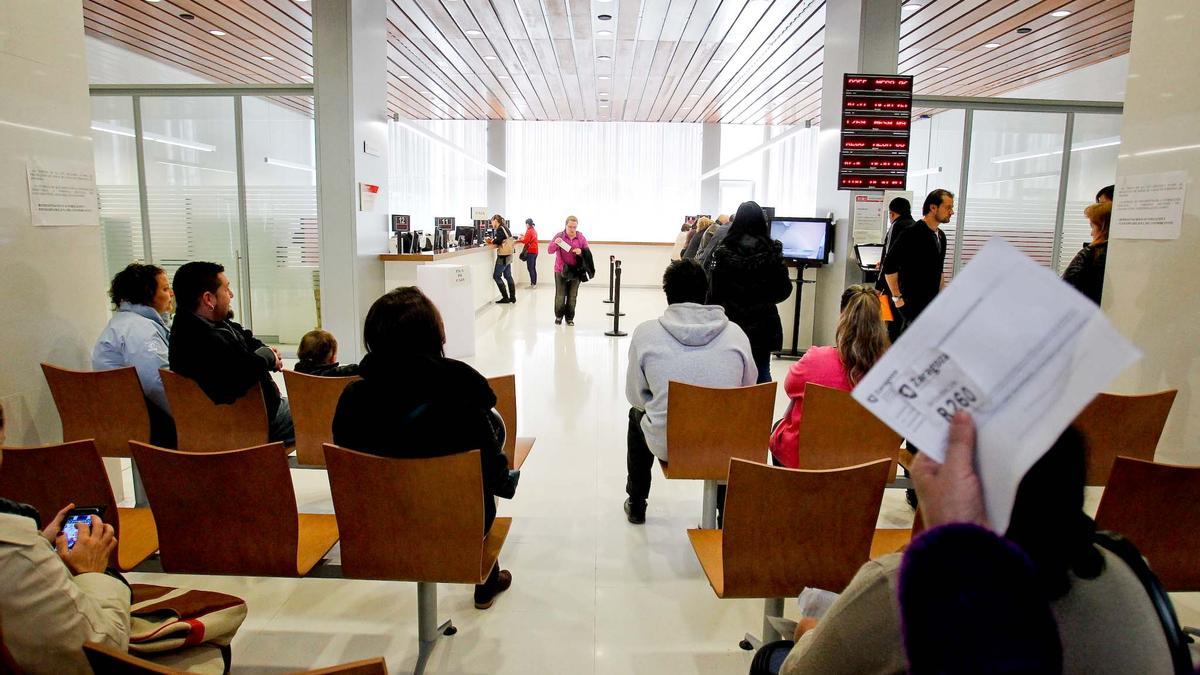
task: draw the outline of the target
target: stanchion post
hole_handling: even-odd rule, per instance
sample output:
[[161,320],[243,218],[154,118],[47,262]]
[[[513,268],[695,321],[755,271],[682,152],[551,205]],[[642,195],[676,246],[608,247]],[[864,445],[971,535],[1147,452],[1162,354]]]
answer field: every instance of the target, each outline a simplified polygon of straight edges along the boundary
[[615,278],[614,295],[614,312],[609,313],[613,318],[613,329],[604,334],[615,337],[627,336],[627,333],[621,331],[619,327],[619,318],[623,315],[620,311],[621,266],[621,261],[616,260],[614,264],[614,274]]
[[602,302],[610,304],[614,303],[614,280],[615,260],[615,255],[610,255],[609,258],[609,285],[608,292],[609,290],[608,298]]

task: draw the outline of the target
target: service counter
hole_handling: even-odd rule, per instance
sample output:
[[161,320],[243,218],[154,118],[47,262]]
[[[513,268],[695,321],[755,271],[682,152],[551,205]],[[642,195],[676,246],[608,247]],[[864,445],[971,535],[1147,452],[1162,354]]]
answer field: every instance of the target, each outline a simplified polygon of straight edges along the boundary
[[472,294],[473,308],[476,312],[486,307],[500,296],[492,279],[495,256],[493,248],[486,246],[472,246],[441,251],[403,254],[381,254],[380,259],[384,265],[384,292],[397,287],[417,285],[417,269],[423,265],[436,264],[451,264],[462,265],[469,268],[472,281]]

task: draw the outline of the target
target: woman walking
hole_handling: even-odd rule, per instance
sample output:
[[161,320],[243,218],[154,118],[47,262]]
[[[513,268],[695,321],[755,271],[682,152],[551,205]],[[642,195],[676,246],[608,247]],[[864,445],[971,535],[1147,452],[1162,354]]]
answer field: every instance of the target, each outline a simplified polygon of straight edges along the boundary
[[[508,229],[503,218],[500,214],[494,214],[491,219],[491,223],[494,233],[492,244],[496,249],[497,253],[493,275],[494,280],[502,296],[497,304],[515,303],[515,286],[512,275],[511,266],[516,240]],[[501,281],[502,277],[507,283],[507,290]]]
[[560,326],[565,318],[567,326],[573,326],[578,288],[581,282],[581,275],[576,269],[580,262],[584,250],[588,248],[587,239],[578,230],[578,219],[572,215],[567,217],[564,230],[553,237],[552,249],[555,255],[555,324]]
[[525,219],[526,230],[519,242],[523,245],[521,258],[525,261],[530,279],[530,286],[534,288],[537,284],[537,278],[536,261],[539,251],[536,228],[532,218]]

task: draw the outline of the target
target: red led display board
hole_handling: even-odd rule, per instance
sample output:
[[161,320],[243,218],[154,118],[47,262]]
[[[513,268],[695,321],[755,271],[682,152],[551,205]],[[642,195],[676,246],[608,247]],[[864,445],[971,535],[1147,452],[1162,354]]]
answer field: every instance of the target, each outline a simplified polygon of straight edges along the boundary
[[905,189],[907,176],[912,103],[912,76],[894,75],[845,74],[843,82],[843,101],[838,183],[839,189],[864,190]]

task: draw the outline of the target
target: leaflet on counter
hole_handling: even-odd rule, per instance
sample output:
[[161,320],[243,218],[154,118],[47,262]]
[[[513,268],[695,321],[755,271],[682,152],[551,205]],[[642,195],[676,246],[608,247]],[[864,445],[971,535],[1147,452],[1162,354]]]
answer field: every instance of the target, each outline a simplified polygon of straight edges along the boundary
[[932,459],[944,461],[950,420],[958,409],[968,411],[975,420],[977,435],[976,466],[983,484],[985,505],[991,525],[999,532],[1006,530],[1019,481],[1093,397],[1142,354],[1115,329],[1095,304],[1004,240],[993,237],[853,390],[853,397]]

